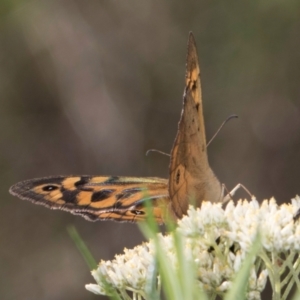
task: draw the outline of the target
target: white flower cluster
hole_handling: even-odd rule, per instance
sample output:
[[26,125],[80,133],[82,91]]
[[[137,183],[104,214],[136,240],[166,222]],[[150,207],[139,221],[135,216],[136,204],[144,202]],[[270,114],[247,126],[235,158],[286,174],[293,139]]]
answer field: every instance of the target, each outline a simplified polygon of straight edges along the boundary
[[[210,202],[203,202],[201,209],[189,208],[188,215],[179,220],[177,231],[181,234],[184,245],[184,255],[186,260],[194,262],[196,269],[196,278],[203,289],[212,294],[222,296],[231,286],[247,255],[251,250],[254,242],[259,234],[261,246],[253,262],[248,281],[247,292],[247,299],[260,299],[260,295],[266,284],[268,276],[273,287],[281,280],[281,275],[275,276],[274,273],[283,274],[286,268],[294,268],[289,272],[296,275],[288,275],[285,279],[286,284],[299,276],[300,270],[300,221],[294,221],[293,217],[300,207],[300,198],[296,197],[290,204],[277,205],[274,199],[264,201],[261,205],[254,199],[250,201],[240,201],[235,205],[231,200],[224,210],[220,204],[214,204]],[[155,256],[155,249],[154,242],[150,241],[131,250],[125,249],[124,255],[117,255],[113,261],[101,261],[97,269],[92,272],[97,284],[85,285],[88,290],[97,294],[108,294],[109,289],[115,289],[119,295],[128,291],[135,293],[142,297],[147,294],[147,288],[154,277],[159,284],[159,275],[156,275]],[[178,265],[177,252],[172,234],[159,237],[161,246],[169,259],[171,264],[170,268],[176,269]],[[280,264],[284,269],[278,268],[278,262],[282,254],[290,257],[290,264]]]
[[147,282],[153,278],[155,269],[154,264],[155,253],[153,243],[144,243],[132,249],[124,249],[124,254],[120,255],[116,255],[114,260],[110,261],[101,261],[97,269],[91,272],[98,285],[92,284],[85,285],[87,289],[96,294],[107,295],[107,288],[112,287],[119,290],[123,290],[137,291],[141,292],[145,290]]

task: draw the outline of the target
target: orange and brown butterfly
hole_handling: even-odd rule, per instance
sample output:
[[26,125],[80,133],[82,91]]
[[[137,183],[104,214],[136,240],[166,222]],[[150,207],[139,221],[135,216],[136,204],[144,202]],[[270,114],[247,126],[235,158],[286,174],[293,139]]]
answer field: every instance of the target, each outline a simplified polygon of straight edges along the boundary
[[211,169],[208,162],[202,103],[200,79],[200,72],[195,41],[192,33],[189,34],[186,68],[186,79],[183,100],[183,107],[177,133],[171,155],[169,170],[169,180],[160,178],[142,177],[94,176],[61,176],[41,178],[28,180],[17,183],[10,188],[10,193],[22,199],[54,209],[66,210],[73,214],[80,215],[90,221],[111,219],[117,221],[129,221],[133,222],[145,219],[146,209],[145,201],[151,201],[154,216],[158,223],[164,223],[165,210],[179,218],[186,214],[190,201],[197,206],[200,206],[203,200],[218,202],[223,200],[223,193],[222,186]]

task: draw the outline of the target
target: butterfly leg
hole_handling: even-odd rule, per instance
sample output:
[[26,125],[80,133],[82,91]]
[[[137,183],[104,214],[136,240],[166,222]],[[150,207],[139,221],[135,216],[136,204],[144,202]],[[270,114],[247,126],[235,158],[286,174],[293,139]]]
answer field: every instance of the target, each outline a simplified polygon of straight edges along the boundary
[[[250,195],[251,199],[253,196],[247,188],[243,185],[239,183],[240,184],[238,184],[228,193],[227,194],[224,198],[222,202],[225,203],[229,201],[230,200],[232,200],[232,197],[238,189],[242,188],[246,193]],[[227,188],[223,185],[222,186],[223,191],[225,191],[223,190]]]

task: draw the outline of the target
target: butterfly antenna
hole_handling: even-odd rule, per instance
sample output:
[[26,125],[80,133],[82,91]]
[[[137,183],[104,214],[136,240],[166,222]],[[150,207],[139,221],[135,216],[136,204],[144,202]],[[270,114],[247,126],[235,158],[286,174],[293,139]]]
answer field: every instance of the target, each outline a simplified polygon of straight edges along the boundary
[[238,118],[238,116],[236,115],[232,115],[230,116],[224,121],[216,132],[207,144],[207,148],[214,139],[220,131],[228,121],[234,118]]
[[156,149],[150,149],[146,152],[146,156],[148,156],[149,153],[152,152],[156,152],[170,157],[170,154],[164,152]]

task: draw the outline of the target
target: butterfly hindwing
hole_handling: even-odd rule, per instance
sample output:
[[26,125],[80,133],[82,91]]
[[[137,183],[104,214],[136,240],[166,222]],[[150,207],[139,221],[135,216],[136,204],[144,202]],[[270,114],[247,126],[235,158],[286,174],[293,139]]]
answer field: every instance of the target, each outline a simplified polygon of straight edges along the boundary
[[200,71],[194,37],[191,33],[189,37],[186,70],[186,84],[184,92],[183,108],[178,127],[178,131],[171,154],[169,172],[170,176],[169,181],[169,191],[172,207],[177,217],[181,218],[187,211],[189,203],[193,203],[198,208],[203,200],[215,202],[222,200],[222,188],[220,183],[211,169],[208,162],[206,141],[202,102],[200,78]]
[[130,221],[134,222],[145,218],[145,201],[151,201],[154,216],[159,223],[162,223],[162,211],[161,206],[169,202],[167,187],[167,180],[159,178],[146,178],[109,176],[74,176],[66,177],[62,176],[52,177],[38,178],[17,183],[10,188],[10,192],[15,195],[24,200],[28,200],[34,203],[43,205],[52,209],[56,209],[65,210],[77,215],[80,215],[91,221],[108,219],[112,219],[118,221]]

